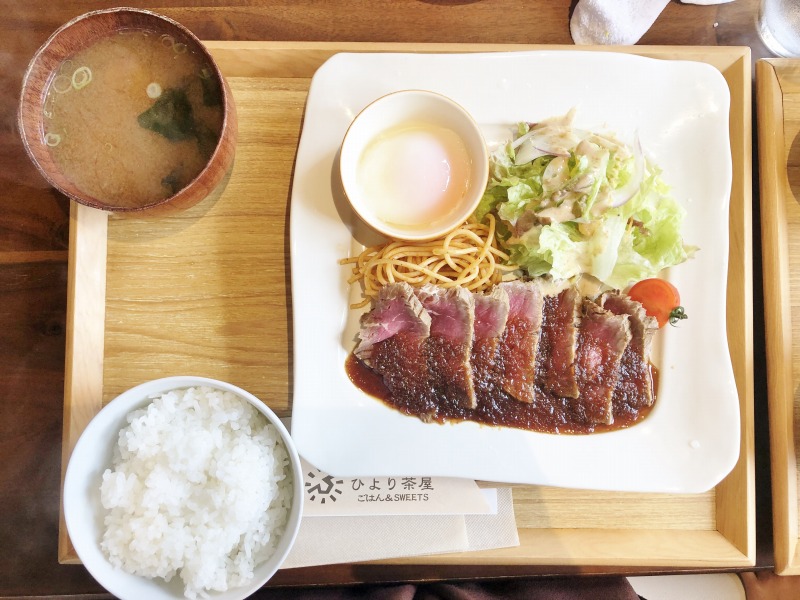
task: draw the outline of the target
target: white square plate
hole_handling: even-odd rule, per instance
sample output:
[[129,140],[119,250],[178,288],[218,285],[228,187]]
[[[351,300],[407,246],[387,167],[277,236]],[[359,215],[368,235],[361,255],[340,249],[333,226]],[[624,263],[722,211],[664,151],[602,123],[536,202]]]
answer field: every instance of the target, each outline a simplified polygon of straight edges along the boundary
[[[295,167],[291,205],[290,237],[294,333],[294,387],[291,431],[301,455],[320,469],[337,476],[427,475],[605,490],[692,493],[712,489],[733,467],[739,455],[739,404],[727,342],[725,323],[731,158],[728,128],[730,93],[721,73],[705,63],[660,60],[619,53],[574,51],[465,54],[336,54],[313,77]],[[388,92],[411,88],[432,90],[447,95],[465,107],[481,125],[490,145],[505,141],[518,121],[536,121],[577,109],[575,126],[584,129],[613,131],[623,140],[632,140],[637,131],[645,152],[660,166],[675,198],[689,211],[683,229],[686,242],[701,247],[695,258],[670,270],[669,279],[679,288],[689,319],[676,328],[667,327],[658,332],[654,360],[660,372],[657,402],[649,417],[629,429],[588,435],[553,435],[471,423],[427,424],[398,412],[355,388],[345,372],[345,360],[354,347],[360,312],[348,309],[357,292],[346,283],[350,270],[336,261],[359,252],[365,236],[336,183],[338,149],[349,123],[364,106]]]

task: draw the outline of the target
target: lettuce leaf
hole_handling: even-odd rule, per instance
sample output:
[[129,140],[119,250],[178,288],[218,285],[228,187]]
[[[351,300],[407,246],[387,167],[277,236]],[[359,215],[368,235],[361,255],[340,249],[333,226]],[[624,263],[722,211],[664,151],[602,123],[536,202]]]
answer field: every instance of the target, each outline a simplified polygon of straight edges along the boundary
[[[492,155],[490,182],[475,215],[481,222],[490,211],[497,216],[499,229],[506,232],[503,243],[512,263],[517,264],[531,277],[549,275],[557,279],[567,279],[583,274],[590,274],[611,288],[622,289],[634,282],[652,276],[691,257],[697,248],[684,244],[680,229],[687,212],[671,196],[658,168],[642,159],[638,171],[633,153],[616,140],[585,134],[567,156],[562,155],[548,168],[556,157],[550,155],[540,156],[522,165],[515,164],[515,153],[511,142]],[[640,181],[640,185],[627,202],[614,208],[614,192]]]

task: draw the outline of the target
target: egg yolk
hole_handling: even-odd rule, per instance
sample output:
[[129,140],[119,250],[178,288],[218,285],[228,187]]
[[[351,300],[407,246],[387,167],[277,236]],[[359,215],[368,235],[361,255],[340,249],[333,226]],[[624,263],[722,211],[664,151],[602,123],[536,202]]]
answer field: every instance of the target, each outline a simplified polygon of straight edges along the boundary
[[410,123],[391,128],[379,135],[367,145],[361,157],[357,178],[363,194],[378,218],[391,225],[411,227],[436,222],[448,216],[462,201],[469,187],[471,161],[462,139],[451,129],[428,123]]

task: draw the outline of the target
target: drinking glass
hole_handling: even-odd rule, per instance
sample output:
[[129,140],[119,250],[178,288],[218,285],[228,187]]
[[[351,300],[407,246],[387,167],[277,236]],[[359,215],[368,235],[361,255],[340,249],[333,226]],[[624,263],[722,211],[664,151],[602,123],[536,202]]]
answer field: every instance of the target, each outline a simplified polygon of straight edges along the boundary
[[758,32],[768,49],[778,56],[790,58],[800,57],[800,0],[761,0],[758,18]]

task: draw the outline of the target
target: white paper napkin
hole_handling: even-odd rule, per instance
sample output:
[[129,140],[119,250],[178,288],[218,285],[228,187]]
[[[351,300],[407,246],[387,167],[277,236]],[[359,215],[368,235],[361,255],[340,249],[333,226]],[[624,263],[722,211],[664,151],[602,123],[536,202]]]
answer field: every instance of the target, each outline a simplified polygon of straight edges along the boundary
[[480,514],[468,515],[464,517],[468,540],[467,549],[470,551],[519,546],[518,530],[516,525],[511,488],[496,488],[496,495],[497,510],[493,513],[484,515]]
[[497,511],[493,514],[469,515],[417,515],[304,517],[295,543],[283,566],[288,568],[395,558],[516,546],[519,542],[510,487],[497,489]]
[[[631,45],[636,43],[653,24],[670,0],[580,0],[574,10],[570,23],[570,31],[574,42],[579,45],[601,44],[606,45]],[[728,2],[733,0],[682,0],[686,3],[710,5]]]

